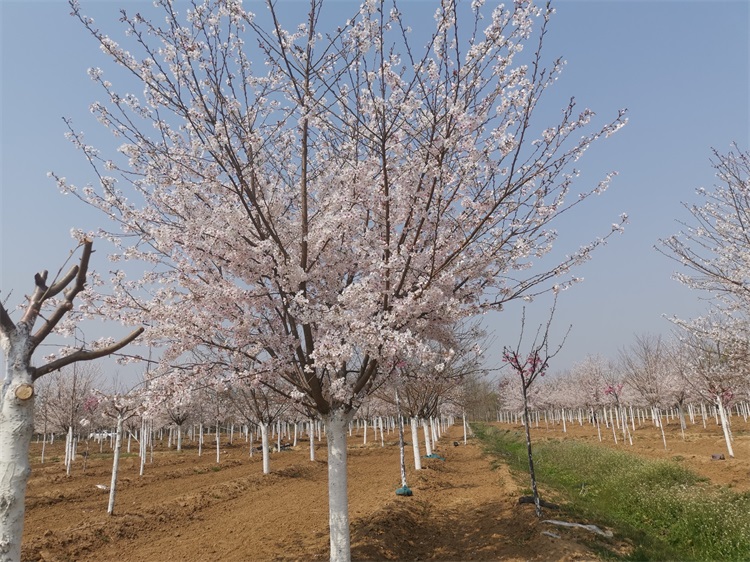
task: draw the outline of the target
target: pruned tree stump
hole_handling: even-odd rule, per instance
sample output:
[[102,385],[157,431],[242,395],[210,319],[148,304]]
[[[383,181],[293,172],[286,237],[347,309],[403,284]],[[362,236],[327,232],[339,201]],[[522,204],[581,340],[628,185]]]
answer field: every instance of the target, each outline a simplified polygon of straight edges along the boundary
[[23,383],[16,387],[15,392],[16,397],[20,400],[27,400],[31,398],[34,394],[34,389],[32,385],[25,383]]

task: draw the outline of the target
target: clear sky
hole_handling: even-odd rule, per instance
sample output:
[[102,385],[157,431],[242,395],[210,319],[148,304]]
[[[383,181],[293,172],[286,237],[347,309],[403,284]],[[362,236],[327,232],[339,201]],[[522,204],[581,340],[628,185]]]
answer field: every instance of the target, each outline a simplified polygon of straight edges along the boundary
[[[610,170],[620,171],[610,190],[559,225],[561,255],[607,231],[623,210],[630,216],[630,224],[577,273],[586,280],[560,296],[556,318],[558,334],[572,324],[573,329],[552,370],[567,368],[591,353],[616,358],[619,349],[631,344],[634,334],[669,334],[672,326],[663,316],[693,317],[705,310],[705,302],[670,278],[677,265],[652,249],[658,240],[680,230],[676,220],[689,218],[680,202],[695,202],[695,188],[714,185],[714,173],[709,161],[712,147],[725,152],[734,141],[744,150],[750,145],[750,83],[749,56],[750,3],[744,0],[721,1],[558,0],[545,47],[548,61],[561,55],[568,63],[543,110],[556,117],[569,96],[574,96],[581,107],[591,107],[602,119],[614,117],[618,109],[628,107],[630,122],[621,132],[590,150],[580,162],[581,181],[594,185]],[[86,75],[88,66],[109,67],[92,39],[70,15],[65,1],[0,0],[1,73],[0,286],[2,300],[12,289],[11,303],[32,289],[33,273],[42,269],[57,270],[74,244],[69,235],[72,226],[95,230],[105,219],[71,198],[60,195],[46,173],[52,170],[81,185],[90,176],[83,157],[65,141],[63,116],[72,118],[77,129],[85,131],[92,145],[108,137],[88,113],[88,105],[102,96]],[[485,321],[495,335],[495,347],[488,355],[490,363],[496,362],[501,346],[516,344],[521,307],[511,306],[501,313],[490,313]],[[150,6],[150,2],[82,1],[84,12],[94,16],[108,32],[116,24],[119,7]],[[400,5],[416,30],[422,18],[432,24],[433,0],[401,0]],[[541,300],[528,305],[528,329],[543,321],[549,303]],[[354,2],[338,0],[329,16],[346,18]],[[305,12],[306,2],[279,0],[292,14]],[[108,262],[101,252],[93,259],[93,268],[106,270]]]

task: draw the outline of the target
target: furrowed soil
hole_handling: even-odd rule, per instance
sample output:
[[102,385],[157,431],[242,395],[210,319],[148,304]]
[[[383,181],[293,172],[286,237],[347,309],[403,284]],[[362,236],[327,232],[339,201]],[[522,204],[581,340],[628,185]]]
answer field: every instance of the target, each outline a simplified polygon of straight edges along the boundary
[[[328,560],[327,476],[325,438],[316,444],[316,461],[310,461],[307,435],[299,438],[298,447],[271,454],[271,474],[263,475],[259,452],[250,457],[244,438],[221,444],[221,460],[217,465],[215,449],[206,445],[201,456],[188,440],[182,452],[166,449],[166,442],[158,442],[152,460],[139,477],[139,457],[124,452],[120,464],[115,513],[107,517],[108,494],[96,485],[110,486],[112,452],[91,441],[84,471],[82,454],[87,446],[81,442],[70,477],[64,473],[62,440],[46,446],[46,463],[40,463],[41,444],[32,443],[32,474],[28,485],[22,559],[26,561],[116,561],[120,562],[314,560]],[[528,487],[525,479],[512,476],[504,465],[498,465],[483,454],[479,443],[471,437],[464,446],[461,425],[452,427],[436,445],[436,452],[446,459],[423,459],[423,471],[414,471],[412,452],[407,446],[407,478],[413,497],[395,496],[400,483],[397,433],[386,434],[384,447],[371,436],[364,446],[362,434],[349,437],[349,497],[353,560],[597,560],[601,548],[625,553],[631,547],[617,538],[606,540],[587,532],[545,524],[534,516],[532,505],[517,503]],[[720,428],[710,422],[706,430],[699,424],[688,427],[684,442],[675,421],[667,429],[667,451],[663,446],[660,432],[649,425],[636,428],[632,447],[618,435],[619,445],[614,445],[612,433],[602,426],[602,445],[622,448],[645,456],[678,460],[717,483],[750,490],[750,433],[742,418],[733,417],[735,460],[727,457]],[[569,423],[565,434],[560,425],[542,425],[533,430],[533,440],[573,438],[599,443],[596,428]],[[728,460],[712,461],[711,454],[723,452]],[[545,517],[565,519],[559,512],[546,511]],[[561,538],[546,535],[550,531]]]

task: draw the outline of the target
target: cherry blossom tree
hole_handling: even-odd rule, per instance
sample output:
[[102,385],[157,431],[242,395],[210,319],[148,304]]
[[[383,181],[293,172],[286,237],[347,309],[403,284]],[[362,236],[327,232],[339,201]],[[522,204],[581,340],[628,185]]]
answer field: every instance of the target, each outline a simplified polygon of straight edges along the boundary
[[750,312],[750,285],[747,278],[750,265],[750,227],[750,153],[743,151],[735,144],[730,151],[724,154],[714,150],[712,163],[719,183],[711,190],[698,188],[698,195],[706,201],[703,205],[685,205],[692,216],[692,224],[682,223],[683,231],[661,242],[660,250],[683,267],[674,277],[688,287],[708,293],[712,300],[712,312],[705,317],[691,320],[674,319],[675,323],[689,335],[681,337],[691,351],[693,367],[691,376],[692,386],[703,396],[710,396],[720,412],[729,454],[733,456],[728,426],[725,420],[724,410],[738,388],[747,385],[746,343],[747,339],[747,319]]
[[270,451],[268,430],[274,422],[278,421],[289,408],[291,402],[283,396],[265,387],[260,379],[246,380],[237,379],[232,385],[228,393],[229,399],[234,409],[240,417],[249,423],[257,425],[261,434],[262,465],[264,474],[270,474]]
[[684,352],[690,357],[689,366],[684,372],[690,385],[698,395],[716,405],[729,456],[734,457],[731,429],[727,412],[736,397],[747,391],[750,353],[746,324],[722,315],[697,319],[690,323],[686,335],[682,339]]
[[684,204],[694,219],[692,224],[682,223],[683,231],[663,241],[660,248],[663,253],[677,261],[684,269],[674,275],[680,282],[691,288],[707,292],[714,298],[717,306],[730,313],[739,311],[744,314],[750,313],[750,285],[747,280],[750,267],[750,194],[750,155],[735,145],[726,155],[714,150],[712,164],[720,183],[711,190],[699,188],[696,193],[706,201],[702,206]]
[[607,389],[617,388],[620,380],[612,380],[615,372],[615,366],[599,355],[593,355],[574,365],[568,378],[569,384],[565,385],[565,393],[569,400],[581,405],[588,410],[597,429],[598,437],[601,442],[600,412],[607,401]]
[[124,423],[129,419],[141,413],[144,408],[143,397],[136,390],[125,393],[99,394],[97,397],[99,401],[99,406],[104,414],[116,420],[115,440],[112,470],[107,511],[107,515],[113,515],[114,511],[117,486],[117,481]]
[[177,383],[168,375],[155,380],[147,377],[148,383],[147,400],[149,407],[149,412],[151,416],[164,421],[168,424],[173,425],[176,430],[176,451],[182,451],[182,432],[184,424],[195,414],[195,397],[192,388]]
[[260,377],[268,387],[293,386],[296,400],[325,420],[328,443],[331,560],[349,560],[345,431],[359,405],[405,352],[425,362],[442,363],[429,343],[443,341],[454,322],[515,299],[575,283],[573,270],[622,225],[625,215],[603,236],[540,269],[530,269],[555,243],[554,219],[607,188],[612,175],[585,189],[574,189],[575,163],[594,142],[615,132],[625,123],[624,112],[596,126],[593,111],[568,103],[558,121],[542,128],[534,117],[547,88],[557,80],[563,61],[545,62],[541,47],[553,9],[522,1],[488,10],[479,1],[468,4],[442,0],[435,11],[435,27],[420,49],[395,2],[368,0],[336,28],[322,28],[323,0],[310,0],[307,17],[287,31],[279,5],[269,0],[266,14],[250,14],[236,0],[199,0],[178,14],[178,3],[159,0],[162,16],[121,13],[126,36],[122,45],[103,32],[72,2],[72,11],[143,93],[141,97],[115,87],[97,67],[89,75],[103,87],[105,101],[92,105],[93,114],[122,141],[118,155],[103,156],[70,125],[70,137],[94,167],[97,183],[80,189],[56,175],[60,187],[102,210],[118,225],[106,234],[119,249],[112,259],[144,261],[149,266],[141,279],[115,273],[117,314],[128,320],[148,319],[147,339],[163,345],[164,370],[195,347],[221,349],[248,366],[242,377]]
[[[661,432],[664,448],[667,448],[666,437],[663,426],[662,409],[670,405],[672,401],[666,345],[660,336],[646,336],[636,336],[634,343],[620,353],[620,363],[625,383],[651,408],[654,420]],[[615,395],[616,386],[610,386],[610,393],[616,400],[619,409],[619,395],[621,388]],[[622,423],[623,433],[627,431],[626,423]]]
[[52,373],[45,379],[46,383],[42,400],[42,404],[44,408],[43,419],[50,425],[52,430],[66,435],[65,461],[66,473],[70,475],[77,445],[82,427],[82,421],[87,420],[89,413],[85,411],[84,405],[99,381],[101,372],[98,366],[90,363],[80,365],[74,364],[63,369]]
[[88,347],[81,343],[63,349],[58,356],[47,356],[41,366],[32,366],[32,356],[42,342],[52,335],[71,336],[76,322],[87,310],[75,309],[74,302],[78,296],[83,303],[88,303],[91,295],[87,293],[86,283],[93,242],[87,239],[81,242],[82,251],[78,264],[71,267],[65,274],[61,271],[49,283],[47,270],[34,275],[34,290],[21,307],[22,317],[14,322],[4,303],[0,303],[0,343],[4,356],[5,373],[0,400],[0,560],[20,561],[26,484],[30,473],[29,448],[33,432],[34,394],[34,382],[43,376],[77,362],[92,360],[115,353],[138,337],[143,329],[138,329],[119,341],[104,339],[91,342]]
[[45,380],[47,397],[46,401],[48,409],[49,422],[53,430],[59,432],[67,432],[69,428],[73,428],[74,433],[78,434],[81,420],[87,416],[84,406],[86,401],[91,395],[93,391],[101,382],[101,370],[97,364],[90,363],[81,365],[72,365],[50,374]]

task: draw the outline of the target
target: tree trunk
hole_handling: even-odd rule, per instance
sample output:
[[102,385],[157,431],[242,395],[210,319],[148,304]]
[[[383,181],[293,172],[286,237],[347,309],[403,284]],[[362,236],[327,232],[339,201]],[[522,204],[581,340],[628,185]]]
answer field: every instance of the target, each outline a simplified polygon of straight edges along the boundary
[[429,458],[433,454],[432,446],[430,434],[430,430],[428,426],[427,420],[423,419],[422,422],[423,432],[425,439],[425,446],[426,454]]
[[[403,429],[404,424],[400,406],[400,399],[397,389],[395,393],[397,411],[398,423],[399,442],[400,462],[401,490],[403,493],[408,489],[406,477],[405,456],[404,430]],[[381,426],[381,437],[382,435],[382,424]]]
[[329,504],[330,546],[330,562],[351,562],[348,504],[347,451],[346,434],[350,416],[340,410],[332,410],[325,418],[326,431],[328,450],[328,482]]
[[13,369],[14,359],[12,355],[6,358],[6,376],[2,389],[2,404],[0,404],[0,561],[19,562],[21,555],[21,541],[24,518],[26,485],[31,471],[29,461],[29,448],[33,433],[33,398],[24,400],[16,397],[16,390],[21,384],[30,385],[32,381],[27,369]]
[[198,456],[202,456],[203,435],[203,425],[201,421],[199,428],[198,449]]
[[525,429],[527,450],[528,460],[532,491],[535,507],[535,513],[537,517],[541,517],[542,515],[540,500],[538,492],[533,460],[531,439],[530,432],[530,422],[528,413],[528,409],[526,388],[523,386],[523,394],[524,408],[523,413]]
[[658,408],[654,410],[656,411],[658,425],[660,430],[663,442],[664,448],[666,450],[667,450],[667,446],[666,439],[661,414],[661,410],[662,409]]
[[148,425],[146,419],[142,417],[141,426],[141,440],[139,444],[139,476],[143,476],[145,468],[145,463],[148,452],[148,440],[147,436],[151,437],[148,432]]
[[730,458],[734,458],[734,454],[729,430],[727,417],[723,406],[721,397],[719,396],[717,399],[718,412],[720,417],[722,427],[724,435],[728,453]]
[[113,461],[112,473],[108,506],[107,511],[108,515],[112,515],[114,510],[117,478],[121,445],[122,429],[123,421],[122,414],[118,414],[116,430],[115,443]]
[[68,431],[66,436],[65,457],[66,475],[70,476],[71,471],[71,467],[73,460],[73,430],[72,426],[68,426]]
[[314,437],[315,439],[314,432],[314,423],[311,418],[309,424],[310,422],[308,433],[310,449],[310,461],[315,461],[315,452]]
[[414,457],[415,470],[421,470],[421,461],[418,438],[419,437],[416,417],[412,417],[411,422],[412,444],[413,453]]
[[268,433],[268,425],[264,422],[260,422],[259,425],[261,433],[262,456],[263,472],[265,474],[269,474],[270,472],[269,438]]

